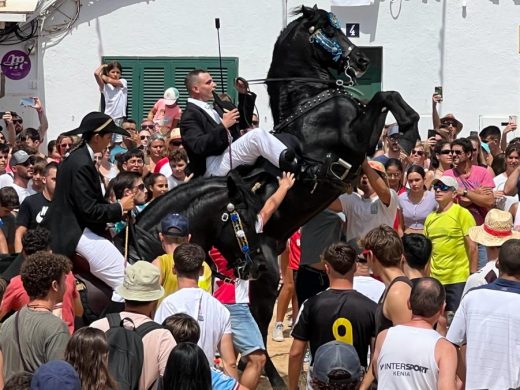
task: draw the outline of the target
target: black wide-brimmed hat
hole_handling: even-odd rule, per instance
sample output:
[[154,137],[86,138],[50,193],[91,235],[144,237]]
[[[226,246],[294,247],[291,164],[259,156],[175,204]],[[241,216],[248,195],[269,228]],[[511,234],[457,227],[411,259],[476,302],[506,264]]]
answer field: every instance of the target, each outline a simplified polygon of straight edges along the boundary
[[130,137],[130,135],[127,131],[120,127],[116,125],[113,119],[109,116],[103,113],[99,112],[91,112],[83,118],[79,127],[70,131],[63,133],[66,135],[76,135],[90,133],[98,133],[102,131],[105,133],[115,133],[120,134],[124,136]]

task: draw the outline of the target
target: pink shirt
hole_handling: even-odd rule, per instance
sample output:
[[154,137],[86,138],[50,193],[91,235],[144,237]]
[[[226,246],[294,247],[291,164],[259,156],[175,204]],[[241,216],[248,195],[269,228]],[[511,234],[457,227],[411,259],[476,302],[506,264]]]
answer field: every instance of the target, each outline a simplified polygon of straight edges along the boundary
[[176,104],[172,106],[167,106],[164,99],[159,99],[155,104],[153,108],[155,114],[153,118],[153,122],[159,124],[159,127],[165,127],[171,129],[174,119],[180,120],[181,115],[182,111],[180,107]]
[[[144,354],[143,365],[139,386],[139,390],[147,390],[156,380],[159,376],[163,376],[164,372],[171,350],[175,347],[176,343],[171,333],[166,329],[158,329],[150,332],[143,337]],[[130,318],[137,327],[144,323],[152,320],[145,315],[124,311],[120,313],[121,318]],[[92,323],[90,327],[96,328],[106,332],[109,330],[109,324],[106,317]]]
[[[459,184],[459,188],[463,188],[467,190],[474,190],[483,187],[494,188],[495,186],[493,178],[486,168],[474,165],[472,165],[469,176],[467,178],[463,178],[456,170],[450,169],[444,172],[444,176],[450,176],[455,178]],[[477,225],[483,224],[488,210],[486,208],[478,206],[473,203],[471,203],[467,208],[475,219]]]

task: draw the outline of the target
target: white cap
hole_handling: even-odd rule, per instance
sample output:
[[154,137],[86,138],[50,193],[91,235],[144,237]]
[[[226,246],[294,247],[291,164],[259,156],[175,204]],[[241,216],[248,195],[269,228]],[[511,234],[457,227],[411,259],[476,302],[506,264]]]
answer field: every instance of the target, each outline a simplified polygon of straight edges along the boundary
[[164,91],[164,96],[165,104],[168,105],[174,105],[179,97],[179,92],[176,88],[172,87],[169,88]]

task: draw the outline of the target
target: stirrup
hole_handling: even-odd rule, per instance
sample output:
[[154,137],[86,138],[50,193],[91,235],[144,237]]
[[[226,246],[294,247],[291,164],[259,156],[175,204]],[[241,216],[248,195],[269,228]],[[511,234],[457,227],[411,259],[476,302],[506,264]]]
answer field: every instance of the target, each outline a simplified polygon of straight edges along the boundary
[[[349,173],[352,166],[351,164],[340,158],[338,158],[338,160],[334,162],[331,163],[329,167],[329,172],[336,178],[341,181],[342,181],[346,178]],[[334,170],[338,168],[343,170],[343,172],[342,173],[338,172],[338,173]]]

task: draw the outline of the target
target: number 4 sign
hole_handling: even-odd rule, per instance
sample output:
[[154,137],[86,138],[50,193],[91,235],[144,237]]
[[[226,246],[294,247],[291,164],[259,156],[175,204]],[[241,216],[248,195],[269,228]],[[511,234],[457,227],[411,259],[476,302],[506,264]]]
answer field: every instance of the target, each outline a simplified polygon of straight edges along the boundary
[[347,37],[352,38],[357,37],[355,38],[359,37],[360,31],[360,24],[358,23],[347,23],[346,26],[346,33]]

